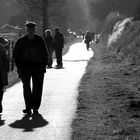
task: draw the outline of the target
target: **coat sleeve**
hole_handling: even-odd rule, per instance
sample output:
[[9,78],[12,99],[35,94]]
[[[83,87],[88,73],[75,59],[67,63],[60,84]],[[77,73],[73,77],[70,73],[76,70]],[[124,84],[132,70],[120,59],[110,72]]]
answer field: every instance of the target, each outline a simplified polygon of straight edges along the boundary
[[4,47],[4,45],[0,44],[0,54],[2,57],[3,61],[4,65],[3,63],[5,71],[8,72],[9,70],[9,65],[8,56],[6,55],[6,51]]
[[1,43],[0,45],[0,75],[2,79],[2,81],[4,86],[8,84],[8,78],[9,64],[8,58],[6,54],[6,50],[5,50],[3,45]]
[[20,48],[20,41],[18,39],[14,47],[13,54],[13,58],[15,63],[18,69],[20,66],[20,56],[19,58],[20,51],[19,46]]

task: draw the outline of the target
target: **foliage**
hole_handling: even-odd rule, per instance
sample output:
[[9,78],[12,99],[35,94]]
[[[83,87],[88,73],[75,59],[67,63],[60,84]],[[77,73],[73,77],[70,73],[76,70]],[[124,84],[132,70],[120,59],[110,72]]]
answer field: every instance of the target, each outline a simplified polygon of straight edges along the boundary
[[87,12],[86,14],[86,9],[84,9],[86,6],[83,1],[83,4],[82,1],[78,0],[68,0],[67,3],[68,12],[67,17],[67,21],[70,28],[75,31],[77,30],[81,30],[80,29],[84,30],[84,27],[85,29],[87,24],[88,26],[89,21],[87,21],[86,16]]
[[103,29],[102,28],[101,38],[104,43],[107,43],[108,39],[108,35],[109,37],[112,33],[114,27],[116,23],[117,22],[123,19],[124,19],[124,17],[119,15],[118,14],[117,12],[113,12],[109,14],[106,18],[104,22],[104,26],[102,27]]
[[[20,4],[24,5],[25,9],[28,19],[29,20],[39,21],[42,25],[43,34],[44,36],[45,31],[48,27],[48,23],[49,24],[48,22],[50,17],[50,11],[48,10],[51,4],[60,3],[60,2],[63,3],[66,1],[64,0],[24,0],[22,3],[21,0],[17,0],[21,3]],[[40,22],[41,21],[43,22]]]
[[[90,21],[88,19],[88,13],[87,15],[88,8],[85,1],[83,0],[34,0],[0,0],[0,26],[4,25],[5,24],[10,24],[14,26],[19,26],[23,28],[26,21],[27,20],[31,20],[37,22],[39,29],[37,29],[37,32],[42,34],[42,28],[47,29],[45,28],[49,28],[53,30],[55,26],[59,27],[64,33],[68,28],[70,28],[74,31],[83,30],[87,30],[86,28]],[[45,7],[46,5],[47,5],[46,10]],[[45,3],[49,2],[46,4]]]
[[112,12],[116,11],[122,15],[131,16],[138,14],[140,14],[139,11],[140,1],[138,0],[133,0],[135,1],[129,0],[93,0],[95,1],[91,0],[87,0],[89,1],[90,9],[91,14],[93,18],[105,19],[107,15],[111,13]]
[[[121,59],[122,60],[126,60],[130,62],[131,63],[137,63],[137,65],[140,61],[140,47],[139,49],[140,43],[140,21],[131,22],[124,22],[125,20],[126,21],[126,19],[119,23],[118,26],[121,24],[125,27],[124,28],[122,32],[118,32],[119,34],[115,40],[116,41],[110,42],[109,49],[116,53]],[[114,31],[112,35],[113,37],[114,33]],[[123,24],[123,21],[124,23],[123,25],[122,22]],[[119,31],[119,28],[118,29]]]
[[92,19],[95,20],[95,19],[99,21],[100,24],[96,24],[96,28],[104,29],[101,27],[104,27],[106,23],[104,22],[106,22],[106,18],[112,13],[116,12],[122,17],[129,17],[137,15],[140,15],[140,1],[138,0],[132,0],[134,1],[130,0],[87,0],[89,4],[89,8],[90,14]]
[[[83,4],[80,0],[72,1],[74,0],[23,0],[25,1],[18,0],[22,6],[23,5],[24,5],[27,16],[29,20],[38,21],[40,25],[41,24],[43,23],[45,27],[43,27],[45,31],[46,28],[54,29],[56,26],[61,28],[62,32],[64,32],[69,28],[71,28],[73,30],[78,30],[77,28],[81,29],[84,28],[87,23],[85,19],[84,5]],[[43,19],[44,16],[44,21]]]
[[21,12],[19,11],[22,11],[22,7],[19,7],[18,2],[17,4],[16,0],[5,0],[7,1],[3,0],[0,0],[0,25],[1,27],[4,23],[5,24],[9,23],[10,16],[11,17]]

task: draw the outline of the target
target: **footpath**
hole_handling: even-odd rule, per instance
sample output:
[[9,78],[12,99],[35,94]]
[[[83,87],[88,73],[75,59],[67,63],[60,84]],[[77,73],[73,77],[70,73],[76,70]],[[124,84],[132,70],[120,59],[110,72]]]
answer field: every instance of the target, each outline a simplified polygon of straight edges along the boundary
[[51,69],[47,69],[45,74],[44,81],[42,99],[41,105],[39,110],[39,114],[26,115],[21,111],[25,108],[23,96],[23,86],[21,82],[19,82],[5,91],[3,100],[2,105],[3,103],[3,111],[0,115],[0,140],[71,140],[71,126],[74,116],[75,118],[75,113],[77,106],[77,102],[78,92],[77,88],[81,79],[82,75],[85,73],[85,69],[89,60],[93,55],[92,50],[87,51],[85,44],[82,42],[77,42],[70,46],[68,52],[63,57],[64,68],[60,69],[54,68],[56,64],[56,60],[54,60],[53,68]]
[[86,68],[86,72],[82,78],[78,91],[79,91],[77,113],[74,120],[72,125],[73,131],[72,136],[72,140],[140,140],[140,68],[136,65],[130,65],[126,63],[119,62],[119,60],[115,57],[107,52],[103,45],[99,43],[99,45],[93,44],[92,48],[94,52],[94,57],[88,62],[88,66]]

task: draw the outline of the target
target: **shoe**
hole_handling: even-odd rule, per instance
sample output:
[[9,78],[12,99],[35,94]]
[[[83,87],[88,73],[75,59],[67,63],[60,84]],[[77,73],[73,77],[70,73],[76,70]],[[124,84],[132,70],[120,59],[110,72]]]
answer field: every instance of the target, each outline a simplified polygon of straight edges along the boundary
[[33,110],[33,114],[39,114],[38,110]]
[[53,66],[48,66],[47,69],[51,69],[52,67]]
[[56,69],[60,69],[64,67],[61,65],[56,65]]
[[29,109],[24,109],[23,112],[24,113],[29,115],[32,114],[31,110]]

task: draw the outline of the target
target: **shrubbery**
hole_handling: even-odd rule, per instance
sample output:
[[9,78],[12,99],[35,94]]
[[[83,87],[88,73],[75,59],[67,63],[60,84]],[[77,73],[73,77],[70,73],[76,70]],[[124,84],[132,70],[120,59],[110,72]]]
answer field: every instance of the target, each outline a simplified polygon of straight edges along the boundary
[[[126,19],[125,19],[114,26],[114,28],[117,28],[108,39],[108,48],[113,52],[123,61],[125,60],[131,63],[137,63],[137,65],[140,61],[140,21],[137,21],[133,22],[128,18]],[[121,32],[120,30],[121,28]]]
[[119,13],[115,12],[113,12],[109,14],[106,18],[104,23],[103,30],[101,34],[101,38],[102,42],[106,44],[108,42],[108,38],[112,33],[114,27],[117,22],[125,18],[124,17],[124,16],[119,15]]

